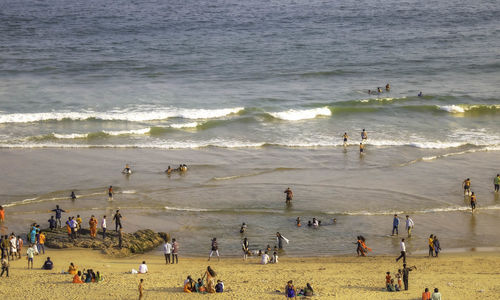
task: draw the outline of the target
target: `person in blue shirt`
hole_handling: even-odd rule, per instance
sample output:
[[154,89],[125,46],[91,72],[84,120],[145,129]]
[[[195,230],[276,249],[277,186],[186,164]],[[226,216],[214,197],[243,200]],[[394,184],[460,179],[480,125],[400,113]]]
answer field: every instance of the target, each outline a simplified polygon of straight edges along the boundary
[[395,231],[397,235],[398,233],[399,219],[397,215],[397,214],[394,215],[393,224],[392,234],[393,236]]
[[61,227],[61,218],[62,212],[66,212],[66,211],[60,208],[59,205],[56,205],[56,209],[51,210],[51,211],[55,212],[56,216],[55,216],[57,224],[58,224],[58,227]]
[[47,257],[47,259],[42,267],[42,269],[47,270],[52,270],[53,268],[53,263],[50,259],[50,257]]

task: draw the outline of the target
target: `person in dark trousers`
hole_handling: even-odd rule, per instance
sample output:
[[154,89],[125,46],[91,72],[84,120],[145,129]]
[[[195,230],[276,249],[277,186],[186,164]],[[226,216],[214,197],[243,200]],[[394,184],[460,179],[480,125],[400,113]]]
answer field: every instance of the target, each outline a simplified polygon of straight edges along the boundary
[[405,265],[406,261],[406,251],[405,240],[403,237],[400,243],[400,247],[401,253],[399,257],[395,259],[397,263],[399,260],[399,259],[403,258],[403,262]]
[[48,220],[49,224],[49,227],[51,231],[55,229],[57,225],[56,220],[55,221],[54,216],[50,216],[52,217]]
[[409,276],[409,272],[415,269],[415,270],[417,269],[416,266],[408,267],[407,268],[406,264],[403,264],[403,271],[402,269],[403,275],[403,279],[404,289],[407,290],[408,290],[409,287],[408,282]]
[[177,239],[172,239],[172,255],[171,257],[172,261],[172,265],[174,263],[174,259],[175,257],[175,262],[177,265],[178,261],[178,255],[179,245],[176,240]]
[[278,232],[277,231],[276,236],[278,244],[278,248],[281,249],[283,249],[283,241],[284,239],[282,235]]
[[122,226],[121,222],[122,216],[119,211],[120,210],[116,210],[116,212],[113,218],[113,220],[115,223],[115,231],[118,232],[119,227],[121,230]]
[[393,236],[395,231],[397,235],[399,234],[398,229],[399,223],[399,219],[397,215],[398,214],[395,214],[393,220],[393,225],[392,234]]
[[122,243],[123,239],[122,228],[120,228],[118,232],[118,236],[119,240],[118,245],[119,249],[122,249]]
[[61,227],[61,220],[62,212],[66,212],[66,211],[60,208],[59,205],[56,205],[56,209],[50,210],[53,212],[55,212],[56,216],[55,215],[56,221],[56,222],[59,228]]
[[0,277],[3,277],[4,272],[6,272],[6,277],[9,277],[9,262],[6,256],[2,256],[1,262],[2,272],[1,271]]

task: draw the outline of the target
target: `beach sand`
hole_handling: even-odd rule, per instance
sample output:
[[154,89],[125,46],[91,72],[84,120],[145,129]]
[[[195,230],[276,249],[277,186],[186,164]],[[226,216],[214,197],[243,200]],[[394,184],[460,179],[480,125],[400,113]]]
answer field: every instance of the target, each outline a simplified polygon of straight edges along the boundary
[[[395,256],[358,257],[347,256],[298,258],[281,258],[279,264],[260,265],[258,258],[250,258],[245,262],[239,258],[223,258],[220,262],[215,259],[209,262],[204,258],[189,258],[181,257],[178,265],[166,265],[163,256],[157,252],[125,258],[113,258],[92,250],[69,249],[65,250],[49,250],[45,254],[35,257],[35,269],[27,271],[25,258],[11,262],[10,278],[0,278],[0,294],[5,299],[15,299],[16,295],[28,299],[85,299],[90,297],[97,299],[131,299],[138,298],[137,289],[140,277],[145,279],[145,299],[198,299],[202,298],[219,299],[285,299],[284,295],[277,293],[276,289],[283,292],[287,280],[293,280],[296,288],[302,288],[307,282],[311,283],[317,295],[313,299],[420,299],[425,286],[432,290],[437,286],[445,299],[498,299],[500,294],[500,254],[474,252],[455,254],[442,254],[438,259],[421,256],[409,256],[409,265],[416,265],[418,269],[410,273],[409,291],[392,293],[384,291],[385,273],[389,270],[393,275],[402,264],[394,262]],[[208,295],[182,293],[183,280],[190,274],[195,280],[202,275],[208,264],[218,273],[217,278],[224,280],[226,291],[222,294]],[[103,274],[104,281],[97,284],[72,284],[72,275],[60,273],[66,269],[71,261],[81,268],[90,268]],[[148,263],[149,274],[139,275],[129,274],[132,268],[137,269],[143,259]],[[53,271],[47,271],[39,269],[48,255],[56,263]]]

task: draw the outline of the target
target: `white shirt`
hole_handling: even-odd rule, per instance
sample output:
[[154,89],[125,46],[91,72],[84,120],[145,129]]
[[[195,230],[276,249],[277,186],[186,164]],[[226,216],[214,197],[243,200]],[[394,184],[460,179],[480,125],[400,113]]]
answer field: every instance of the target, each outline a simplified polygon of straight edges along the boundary
[[171,244],[167,242],[168,243],[165,243],[163,247],[164,251],[164,254],[170,254],[172,249],[172,245]]
[[101,223],[101,227],[104,228],[106,228],[107,224],[106,226],[106,219],[103,219]]
[[268,254],[264,254],[262,255],[261,264],[267,264],[269,262],[269,258]]
[[141,264],[139,267],[139,268],[138,272],[143,274],[148,272],[148,269],[146,264]]
[[414,223],[412,219],[410,218],[409,217],[406,221],[406,227],[407,229],[411,227],[414,227]]
[[401,251],[404,251],[405,253],[406,249],[405,244],[402,240],[402,242],[400,242],[400,247]]

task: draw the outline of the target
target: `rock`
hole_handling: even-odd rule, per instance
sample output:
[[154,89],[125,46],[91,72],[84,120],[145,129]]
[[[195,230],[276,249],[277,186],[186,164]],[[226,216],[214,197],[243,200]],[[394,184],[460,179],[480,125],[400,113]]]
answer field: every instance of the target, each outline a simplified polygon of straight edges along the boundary
[[122,233],[122,249],[118,248],[119,237],[117,232],[113,231],[107,232],[105,241],[102,238],[102,234],[98,234],[96,238],[90,238],[90,230],[82,228],[79,232],[79,236],[73,240],[69,238],[65,228],[59,228],[52,231],[47,229],[43,230],[46,235],[46,241],[45,245],[50,248],[62,249],[65,248],[84,248],[100,250],[105,254],[119,257],[123,257],[139,253],[150,251],[156,248],[169,238],[169,234],[162,232],[157,233],[148,229],[140,230],[130,234],[126,233]]

